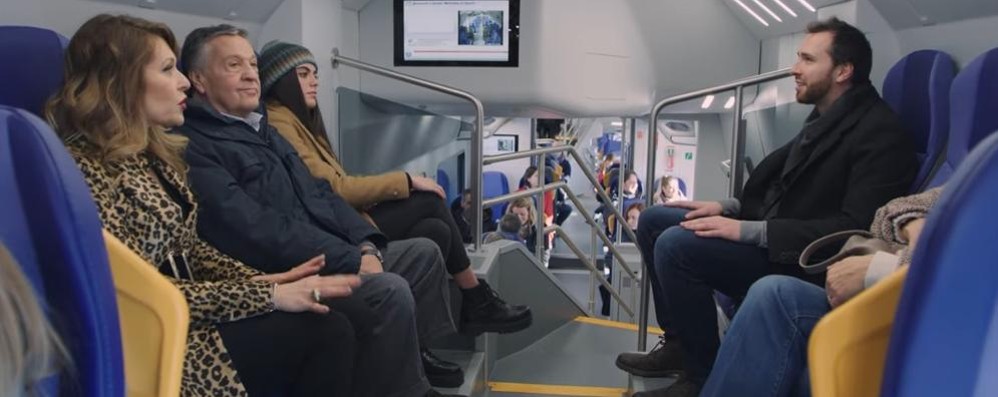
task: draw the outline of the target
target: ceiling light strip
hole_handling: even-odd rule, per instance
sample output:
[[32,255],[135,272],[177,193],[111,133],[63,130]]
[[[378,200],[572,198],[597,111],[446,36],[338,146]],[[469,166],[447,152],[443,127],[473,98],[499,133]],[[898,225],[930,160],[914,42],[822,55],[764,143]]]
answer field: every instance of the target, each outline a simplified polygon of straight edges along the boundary
[[789,14],[795,18],[798,17],[797,13],[793,11],[793,10],[780,0],[773,0],[773,1],[786,11]]
[[712,104],[714,99],[714,95],[707,95],[704,100],[701,106],[702,109],[709,109]]
[[765,5],[759,0],[753,0],[756,4],[766,12],[773,18],[778,22],[782,23],[782,19],[775,13],[769,8]]
[[735,98],[734,96],[730,96],[724,105],[724,109],[730,109],[734,106],[735,102]]
[[769,23],[767,22],[740,0],[732,0],[740,6],[748,13],[765,26],[769,27]]
[[799,4],[800,3],[807,9],[811,12],[816,12],[816,9],[810,4],[805,0],[798,0]]

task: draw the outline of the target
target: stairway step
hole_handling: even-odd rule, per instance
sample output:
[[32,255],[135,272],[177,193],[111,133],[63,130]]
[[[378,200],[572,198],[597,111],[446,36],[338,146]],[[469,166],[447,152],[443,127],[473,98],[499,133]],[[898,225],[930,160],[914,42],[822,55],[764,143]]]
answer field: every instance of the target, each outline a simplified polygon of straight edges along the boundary
[[557,385],[517,383],[499,382],[490,382],[490,397],[497,396],[580,396],[603,397],[621,397],[628,391],[624,388],[616,388],[583,386]]
[[[567,395],[547,393],[568,387],[583,387],[574,391],[588,390],[599,396],[627,391],[629,384],[628,375],[614,366],[615,357],[621,352],[634,350],[637,342],[637,331],[610,321],[594,321],[586,316],[566,324],[524,349],[497,361],[490,377],[490,382],[495,385],[520,384],[535,385],[531,389],[539,395]],[[489,395],[502,395],[495,392],[507,393],[518,390],[500,387]]]
[[631,388],[633,392],[647,391],[667,387],[676,382],[677,378],[675,377],[651,378],[640,377],[631,375]]
[[445,395],[479,396],[484,394],[486,378],[485,375],[485,354],[480,352],[453,350],[438,350],[434,349],[434,353],[439,357],[444,360],[453,362],[457,364],[464,370],[465,376],[465,381],[459,388],[436,388],[436,390]]

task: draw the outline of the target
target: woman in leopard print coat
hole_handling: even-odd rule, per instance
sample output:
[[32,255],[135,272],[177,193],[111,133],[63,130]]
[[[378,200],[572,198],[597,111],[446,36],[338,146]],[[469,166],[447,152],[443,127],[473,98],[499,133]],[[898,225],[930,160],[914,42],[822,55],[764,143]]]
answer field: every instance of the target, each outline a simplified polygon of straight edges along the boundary
[[162,269],[187,299],[191,318],[182,382],[182,396],[302,395],[351,395],[355,349],[353,328],[345,315],[330,311],[319,299],[348,295],[359,282],[354,276],[315,276],[324,262],[320,256],[284,274],[264,275],[223,254],[196,237],[197,202],[187,184],[181,154],[186,140],[164,131],[183,122],[184,93],[190,84],[176,69],[176,41],[166,25],[125,16],[98,15],[85,23],[71,40],[65,56],[65,85],[49,103],[46,115],[81,168],[99,208],[104,227],[149,263]]

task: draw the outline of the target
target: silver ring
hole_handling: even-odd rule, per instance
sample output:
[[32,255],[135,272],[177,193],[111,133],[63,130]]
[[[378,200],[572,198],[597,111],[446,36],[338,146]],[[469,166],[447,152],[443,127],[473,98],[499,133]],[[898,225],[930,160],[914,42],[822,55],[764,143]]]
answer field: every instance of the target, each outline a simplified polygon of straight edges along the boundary
[[316,302],[321,302],[321,296],[319,290],[316,288],[317,289],[313,289],[312,292],[313,297]]

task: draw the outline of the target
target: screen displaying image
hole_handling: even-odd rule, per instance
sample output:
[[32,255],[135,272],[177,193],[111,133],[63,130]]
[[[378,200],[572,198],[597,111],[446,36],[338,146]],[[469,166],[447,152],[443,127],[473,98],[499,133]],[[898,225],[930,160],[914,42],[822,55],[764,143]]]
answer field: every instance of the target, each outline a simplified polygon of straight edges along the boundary
[[503,11],[463,11],[458,11],[458,45],[463,46],[475,45],[478,46],[501,46],[503,43],[504,28]]
[[396,0],[395,25],[395,62],[397,66],[517,66],[518,58],[516,53],[518,48],[517,32],[519,4],[517,0],[478,0],[456,1],[426,0]]

